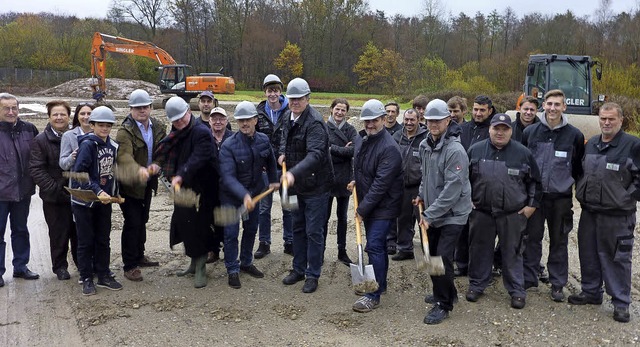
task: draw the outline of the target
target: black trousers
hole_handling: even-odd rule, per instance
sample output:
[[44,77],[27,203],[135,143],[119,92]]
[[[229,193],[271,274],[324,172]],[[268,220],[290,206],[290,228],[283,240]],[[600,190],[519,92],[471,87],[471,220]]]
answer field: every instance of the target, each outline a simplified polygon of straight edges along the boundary
[[435,255],[441,256],[445,267],[445,274],[440,276],[431,276],[433,287],[433,293],[435,300],[444,310],[451,311],[453,308],[453,302],[457,295],[457,291],[454,281],[454,253],[457,242],[464,225],[444,225],[440,227],[431,227],[427,230],[429,242],[429,251],[432,256]]
[[123,265],[123,270],[126,271],[136,268],[144,256],[146,237],[146,224],[149,219],[149,215],[152,192],[150,185],[147,185],[143,199],[137,199],[122,193],[121,195],[126,201],[120,207],[122,211],[124,219],[123,228],[121,238]]
[[45,220],[48,226],[49,232],[51,259],[53,272],[59,269],[68,269],[67,255],[70,247],[71,249],[72,258],[76,266],[78,266],[77,251],[77,241],[76,226],[73,220],[73,216],[70,202],[64,203],[56,203],[43,201],[43,209]]
[[105,205],[100,203],[94,203],[93,208],[72,204],[72,209],[76,223],[78,243],[78,265],[81,279],[91,278],[95,274],[100,278],[106,276],[110,273],[109,267],[110,259],[110,242],[111,218],[112,208],[110,204]]

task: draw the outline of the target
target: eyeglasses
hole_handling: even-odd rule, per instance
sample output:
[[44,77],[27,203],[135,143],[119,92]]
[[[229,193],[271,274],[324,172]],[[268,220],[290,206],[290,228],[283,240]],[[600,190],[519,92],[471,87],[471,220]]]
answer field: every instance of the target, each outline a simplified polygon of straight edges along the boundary
[[10,106],[12,107],[4,106],[6,107],[2,107],[2,109],[4,112],[8,112],[12,111],[14,112],[18,112],[18,107],[16,106]]

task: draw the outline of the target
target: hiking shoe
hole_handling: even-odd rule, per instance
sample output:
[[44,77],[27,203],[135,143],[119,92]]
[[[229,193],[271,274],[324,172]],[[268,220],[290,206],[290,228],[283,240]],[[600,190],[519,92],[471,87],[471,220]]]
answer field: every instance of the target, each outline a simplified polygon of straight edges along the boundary
[[263,258],[264,257],[268,254],[270,253],[270,244],[269,244],[266,242],[260,242],[257,250],[254,254],[254,258],[259,259]]
[[82,291],[83,295],[87,296],[96,294],[96,288],[95,286],[92,278],[87,278],[83,280],[83,287]]
[[143,258],[138,262],[138,266],[141,267],[155,267],[159,266],[159,263],[160,262],[151,260],[148,256],[143,256]]
[[283,253],[293,256],[293,244],[290,242],[286,242],[284,245]]
[[353,305],[352,308],[354,311],[362,313],[366,313],[371,311],[379,306],[379,301],[377,301],[366,296],[363,296],[357,300]]
[[[437,304],[437,303],[433,294],[427,294],[424,299],[425,303],[434,305]],[[453,302],[454,304],[458,303],[458,298],[456,295],[453,299]]]
[[397,251],[396,252],[396,247],[394,246],[387,246],[387,254],[390,255],[395,255]]
[[138,282],[143,280],[142,274],[140,269],[136,267],[137,268],[134,268],[124,272],[124,277],[129,280],[132,281]]
[[563,288],[562,287],[558,287],[552,286],[551,291],[551,297],[553,301],[558,302],[563,302],[565,298],[565,296],[563,292]]
[[58,280],[69,280],[71,276],[67,269],[61,268],[59,269],[58,269],[54,272],[56,275]]
[[262,278],[264,277],[264,273],[263,273],[254,266],[256,265],[250,264],[252,265],[244,266],[240,266],[240,271],[246,273],[255,278]]
[[441,307],[437,304],[435,304],[430,310],[426,316],[425,317],[423,321],[426,324],[433,325],[441,323],[444,319],[448,318],[449,312]]
[[114,291],[121,290],[123,286],[118,282],[116,281],[114,277],[110,276],[104,276],[106,277],[99,278],[97,283],[97,287],[105,288]]
[[470,302],[477,302],[480,297],[483,294],[480,292],[475,291],[471,290],[468,290],[466,294],[466,300]]
[[318,286],[318,279],[312,278],[307,278],[303,287],[302,290],[303,293],[312,293],[316,291]]
[[241,283],[239,277],[239,273],[232,273],[228,275],[228,285],[233,288],[237,289],[241,288]]
[[595,297],[589,296],[585,293],[583,292],[578,293],[580,294],[573,294],[568,297],[568,300],[569,304],[576,305],[584,305],[588,304],[595,305],[601,305],[603,301],[602,297]]
[[400,261],[414,259],[414,253],[412,252],[401,251],[390,258],[395,261]]
[[630,321],[630,315],[628,307],[614,307],[613,319],[618,322],[626,323]]
[[292,285],[296,283],[305,279],[305,277],[303,274],[299,274],[293,270],[291,270],[289,274],[282,280],[283,284],[288,285]]
[[515,296],[511,298],[511,307],[515,309],[521,309],[525,307],[526,303],[526,299],[523,297],[515,297]]

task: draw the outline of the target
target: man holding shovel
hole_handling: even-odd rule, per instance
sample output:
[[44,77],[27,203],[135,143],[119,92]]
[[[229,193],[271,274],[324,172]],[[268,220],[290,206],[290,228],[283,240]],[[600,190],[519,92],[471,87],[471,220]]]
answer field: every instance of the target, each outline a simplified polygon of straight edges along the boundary
[[368,101],[363,105],[360,118],[364,123],[364,130],[360,131],[355,141],[354,160],[354,181],[350,182],[348,189],[352,190],[355,185],[358,204],[356,212],[356,224],[363,220],[367,239],[366,250],[378,284],[378,289],[361,297],[353,304],[352,309],[357,312],[369,312],[379,306],[381,293],[386,290],[387,282],[387,274],[389,262],[386,249],[387,235],[392,221],[399,216],[403,191],[403,184],[402,159],[398,145],[389,132],[384,131],[386,111],[382,102],[374,99]]
[[220,170],[225,173],[221,178],[221,191],[220,198],[222,205],[230,205],[234,207],[242,205],[246,208],[247,218],[242,221],[243,231],[240,253],[240,261],[238,261],[238,250],[239,220],[224,227],[224,251],[225,265],[227,269],[229,286],[236,289],[241,287],[239,272],[244,272],[255,278],[261,278],[265,276],[253,263],[252,252],[258,227],[259,209],[255,209],[252,197],[259,194],[267,188],[262,177],[263,168],[266,168],[270,188],[275,189],[279,188],[275,157],[268,136],[262,133],[256,132],[256,128],[258,112],[251,102],[243,101],[236,106],[234,116],[238,124],[239,131],[230,136],[222,145],[219,156]]
[[[457,298],[457,291],[455,287],[453,260],[456,243],[472,209],[471,198],[471,188],[468,176],[468,158],[465,150],[460,141],[461,127],[451,119],[446,103],[439,99],[435,99],[427,104],[425,115],[427,126],[429,132],[426,139],[420,143],[419,150],[422,169],[422,178],[415,204],[425,204],[426,208],[420,219],[420,223],[428,232],[429,250],[424,250],[425,256],[432,254],[441,256],[444,267],[444,275],[431,275],[433,286],[433,295],[428,295],[424,300],[433,305],[423,321],[427,324],[438,324],[447,318]],[[433,266],[442,266],[440,263]]]

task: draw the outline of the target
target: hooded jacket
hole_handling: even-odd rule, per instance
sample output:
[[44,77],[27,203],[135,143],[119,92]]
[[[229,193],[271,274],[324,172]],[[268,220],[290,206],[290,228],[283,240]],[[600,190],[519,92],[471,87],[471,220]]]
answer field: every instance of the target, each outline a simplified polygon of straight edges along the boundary
[[531,125],[526,128],[522,137],[522,144],[529,148],[538,166],[541,176],[542,190],[545,198],[564,197],[572,197],[573,191],[573,185],[582,174],[583,169],[581,161],[584,154],[584,136],[578,129],[568,123],[566,116],[562,115],[562,122],[553,129],[550,128],[545,116],[540,117],[540,122]]
[[30,174],[35,182],[39,187],[39,195],[43,201],[55,203],[63,203],[68,205],[70,201],[69,193],[63,188],[68,185],[68,180],[62,176],[62,170],[59,165],[61,137],[55,134],[50,124],[47,124],[43,132],[37,135],[31,142],[31,155],[29,163]]
[[419,151],[420,143],[426,138],[428,133],[426,129],[417,125],[416,126],[416,133],[412,138],[408,138],[406,130],[403,126],[401,131],[396,132],[393,136],[394,139],[399,145],[402,157],[403,178],[404,186],[407,187],[413,187],[418,186],[421,182],[422,177],[421,166],[421,157]]
[[289,108],[288,105],[288,99],[281,95],[279,99],[281,106],[279,110],[272,110],[269,106],[267,100],[264,100],[258,104],[257,108],[258,114],[258,122],[256,128],[256,130],[267,135],[276,154],[279,148],[282,135],[282,130],[283,122],[287,120],[284,115]]
[[[521,117],[521,112],[517,112],[516,117],[516,118],[512,123],[512,139],[517,141],[522,142],[523,133],[526,128],[526,126],[520,121]],[[536,124],[540,122],[540,118],[537,116],[535,117],[534,117],[533,121],[529,126]]]
[[23,121],[18,118],[15,124],[8,122],[0,122],[0,201],[18,202],[34,194],[35,192],[35,185],[29,172],[30,146],[32,140],[38,134],[38,130],[33,124]]
[[448,127],[446,132],[435,144],[430,134],[419,146],[419,153],[421,161],[422,178],[419,190],[419,195],[425,203],[425,210],[423,214],[428,223],[434,227],[440,227],[446,225],[465,225],[472,209],[471,194],[471,186],[469,180],[469,160],[459,138],[461,131],[461,126],[452,121]]
[[[104,141],[93,133],[89,133],[78,137],[79,146],[75,163],[72,171],[77,172],[86,172],[89,176],[89,182],[79,182],[76,180],[71,180],[71,187],[75,189],[90,190],[97,195],[104,191],[112,197],[116,195],[117,187],[114,175],[113,169],[116,159],[118,144],[109,137]],[[71,196],[71,203],[88,207],[92,207],[96,202],[86,202]]]

